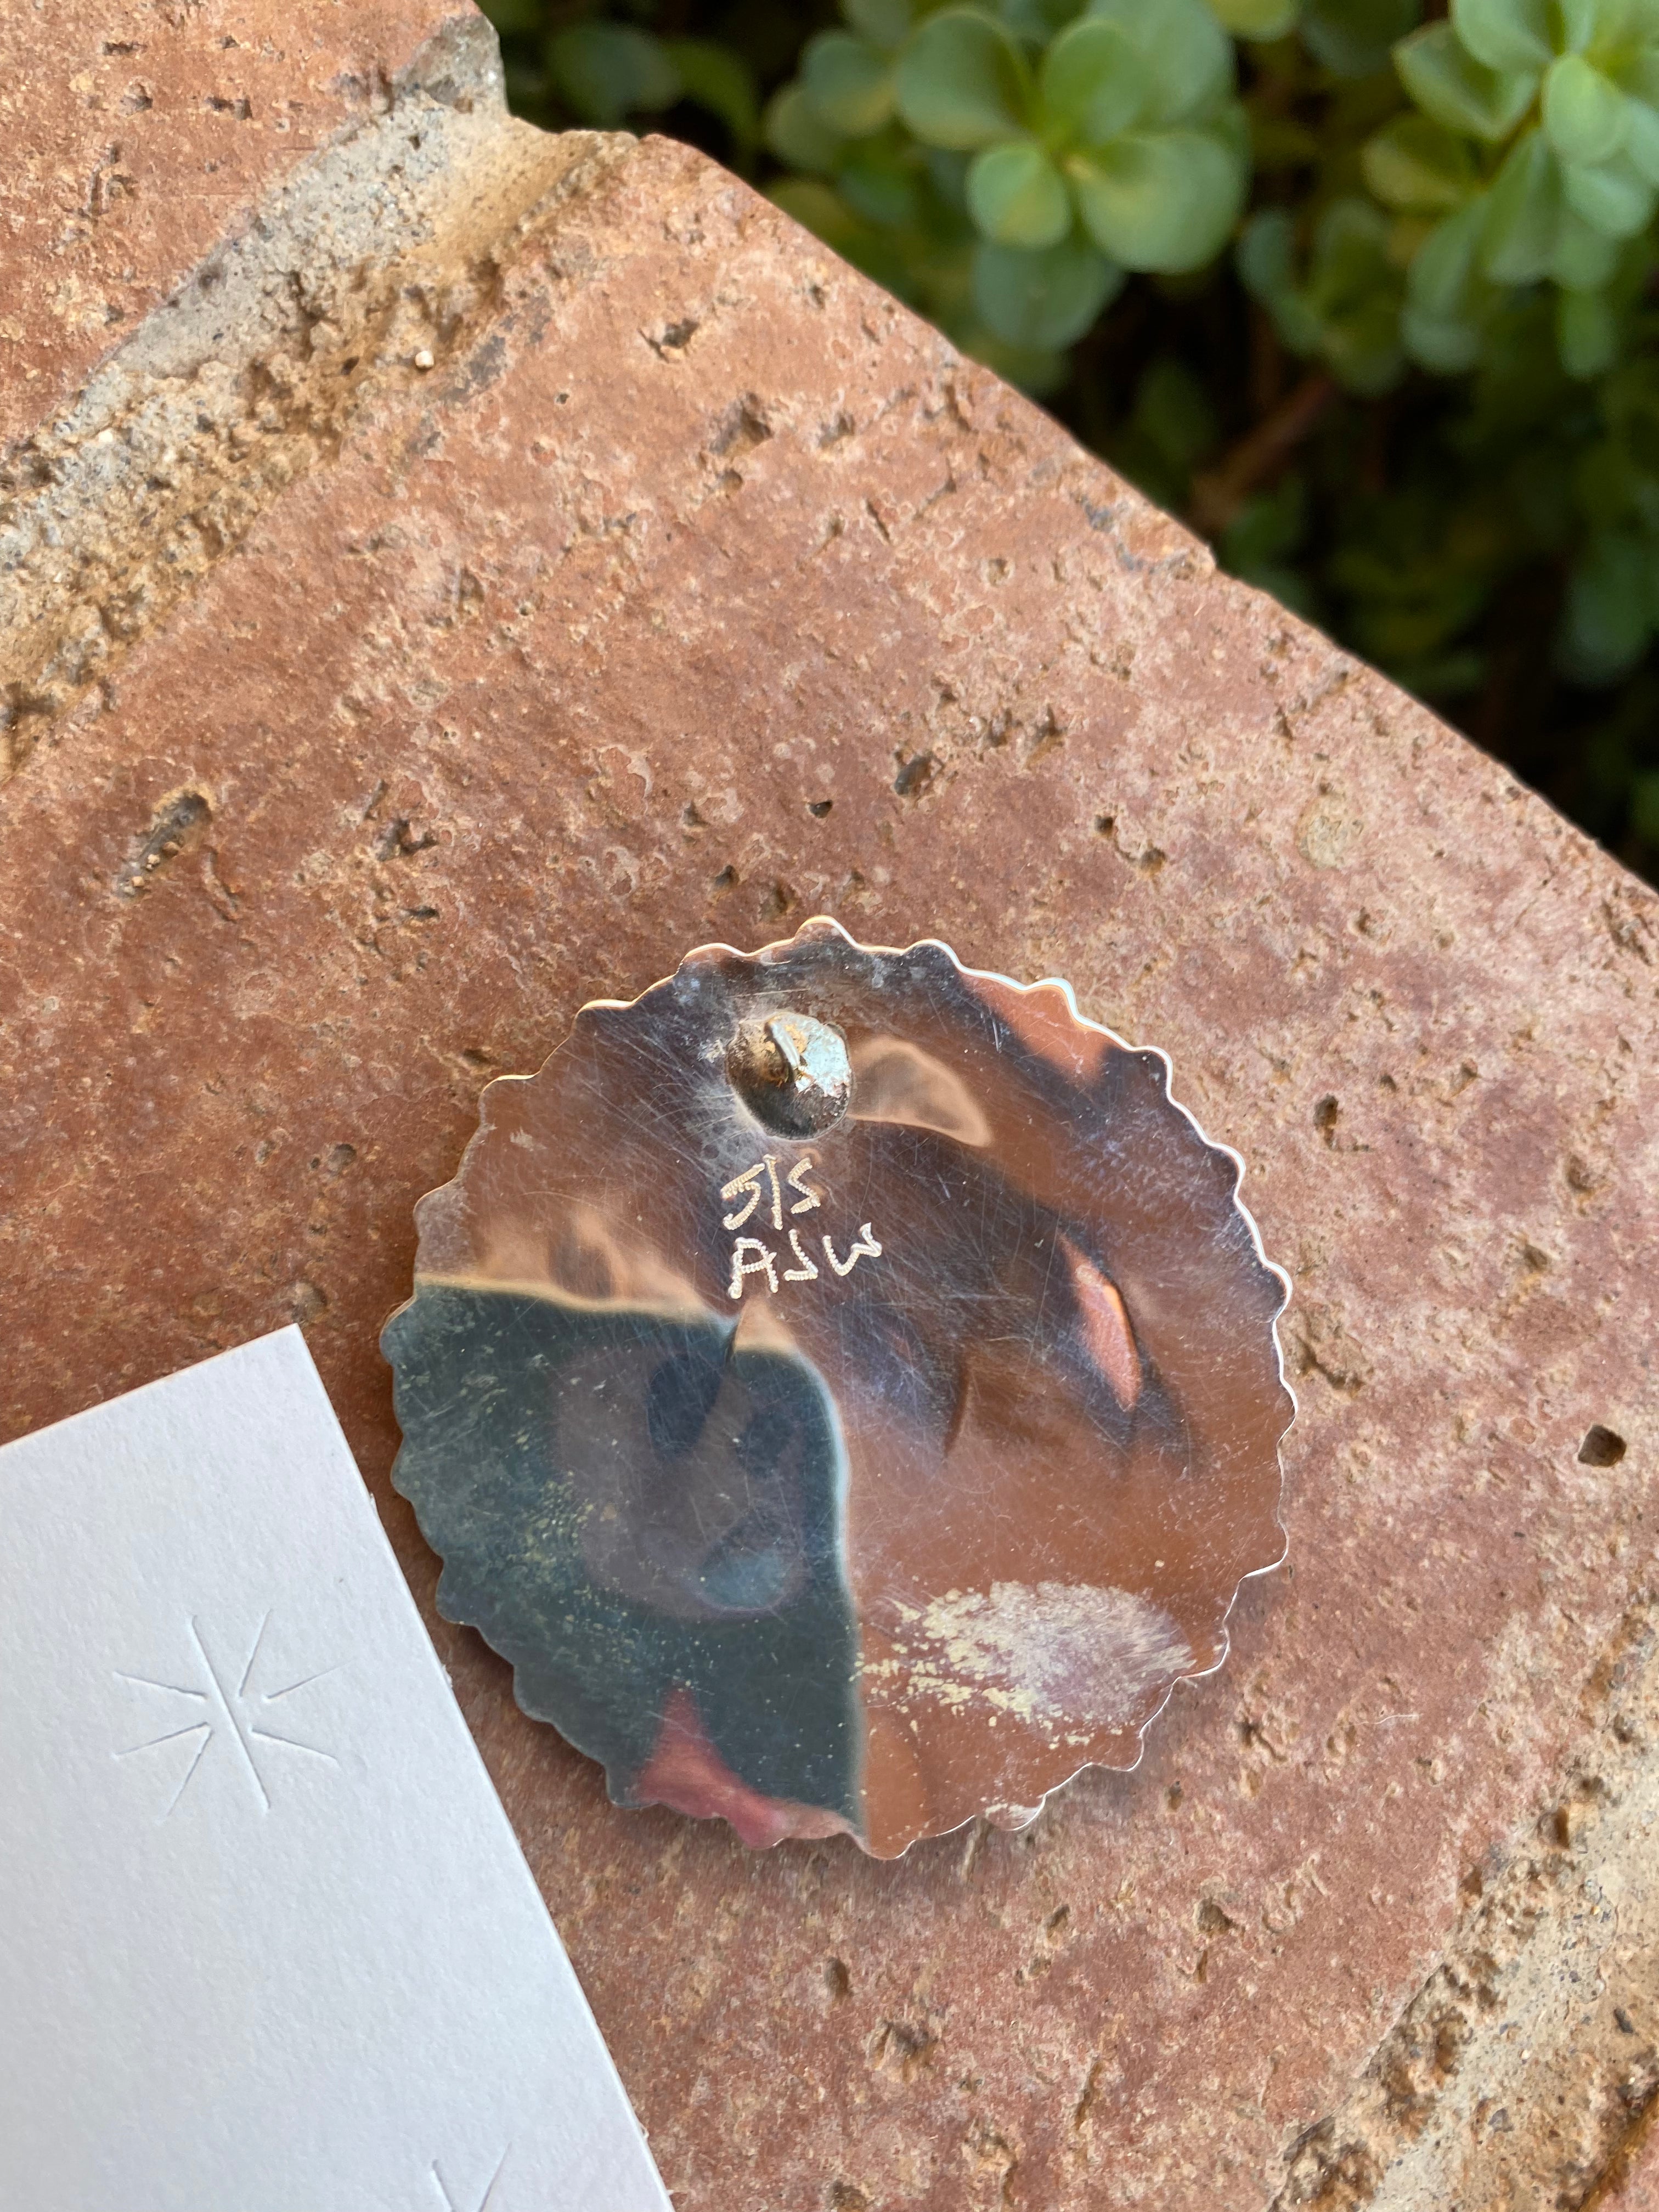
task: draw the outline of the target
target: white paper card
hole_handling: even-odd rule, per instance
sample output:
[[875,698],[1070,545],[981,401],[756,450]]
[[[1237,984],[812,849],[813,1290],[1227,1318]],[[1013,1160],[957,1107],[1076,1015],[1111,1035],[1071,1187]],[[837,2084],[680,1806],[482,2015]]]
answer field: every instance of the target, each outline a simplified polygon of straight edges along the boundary
[[0,2206],[61,2212],[670,2212],[626,2096],[444,1676],[300,1334],[290,1328],[0,1449]]

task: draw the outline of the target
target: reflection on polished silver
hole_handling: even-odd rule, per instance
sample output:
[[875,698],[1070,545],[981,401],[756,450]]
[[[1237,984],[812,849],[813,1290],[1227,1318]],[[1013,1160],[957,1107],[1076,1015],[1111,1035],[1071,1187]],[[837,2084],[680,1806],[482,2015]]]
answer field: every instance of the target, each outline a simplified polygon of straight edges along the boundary
[[1287,1291],[1237,1197],[1240,1163],[1170,1099],[1168,1063],[1079,1017],[1069,988],[967,971],[943,944],[868,949],[822,918],[755,955],[707,945],[635,1002],[590,1004],[538,1075],[491,1083],[456,1180],[421,1201],[415,1293],[386,1328],[404,1440],[394,1476],[444,1563],[438,1602],[511,1662],[520,1704],[605,1764],[615,1799],[725,1817],[750,1844],[845,1832],[883,1857],[979,1814],[1017,1825],[1084,1765],[1128,1767],[1176,1680],[1218,1666],[1237,1583],[1282,1558],[1278,1445],[1291,1414],[1273,1327]]

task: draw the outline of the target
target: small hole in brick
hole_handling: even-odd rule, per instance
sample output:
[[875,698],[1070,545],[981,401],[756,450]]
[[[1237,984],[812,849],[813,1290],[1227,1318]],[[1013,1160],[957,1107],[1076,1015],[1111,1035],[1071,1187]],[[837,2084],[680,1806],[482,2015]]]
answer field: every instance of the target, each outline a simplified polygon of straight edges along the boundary
[[808,811],[815,818],[823,819],[831,812],[834,801],[829,798],[808,802]]
[[1335,1133],[1340,1115],[1340,1103],[1334,1096],[1328,1095],[1317,1102],[1313,1111],[1314,1124],[1323,1134],[1328,1146],[1334,1145]]
[[902,762],[894,780],[894,789],[898,795],[907,798],[918,797],[926,792],[933,779],[939,765],[936,757],[923,751]]
[[186,789],[164,802],[154,817],[149,830],[116,878],[114,890],[123,898],[136,898],[146,892],[160,872],[181,854],[192,849],[200,842],[212,820],[212,806],[204,794],[198,790]]
[[1616,1432],[1599,1423],[1591,1425],[1585,1434],[1577,1455],[1579,1462],[1596,1468],[1607,1468],[1618,1464],[1627,1452],[1626,1441]]

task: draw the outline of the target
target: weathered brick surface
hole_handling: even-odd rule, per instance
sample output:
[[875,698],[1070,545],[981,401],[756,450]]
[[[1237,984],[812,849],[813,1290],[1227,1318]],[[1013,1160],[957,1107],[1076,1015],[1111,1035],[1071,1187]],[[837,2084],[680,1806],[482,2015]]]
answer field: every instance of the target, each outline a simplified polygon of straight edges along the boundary
[[[699,157],[659,143],[596,152],[580,186],[523,222],[429,374],[388,376],[189,595],[134,636],[106,685],[54,720],[0,799],[0,1429],[10,1435],[299,1316],[664,2166],[684,2208],[1214,2206],[1582,2203],[1626,2149],[1659,2066],[1659,1905],[1642,1850],[1659,1791],[1654,1620],[1656,902],[1488,761],[1270,602],[1215,575],[1206,556],[1044,420]],[[409,1283],[414,1198],[451,1173],[488,1074],[536,1066],[586,996],[633,994],[701,939],[757,944],[818,908],[879,941],[940,933],[975,965],[1071,976],[1087,1012],[1174,1054],[1176,1092],[1248,1158],[1245,1194],[1298,1287],[1285,1331],[1303,1413],[1285,1449],[1291,1565],[1243,1597],[1227,1668],[1176,1698],[1134,1776],[1085,1777],[1021,1836],[974,1830],[878,1866],[837,1843],[750,1857],[722,1830],[609,1808],[593,1770],[513,1710],[502,1667],[431,1611],[434,1567],[386,1479],[397,1439],[374,1331]],[[1628,1441],[1616,1464],[1577,1457],[1593,1422]]]
[[1659,2212],[1659,2135],[1656,2135],[1650,2122],[1641,2132],[1641,2142],[1632,2146],[1630,2158],[1620,2171],[1611,2176],[1605,2195],[1598,2201],[1610,2212]]
[[214,249],[240,229],[260,197],[341,131],[386,100],[392,82],[443,29],[477,23],[467,0],[289,0],[279,9],[252,0],[8,0],[0,17],[0,453],[72,398],[94,366]]

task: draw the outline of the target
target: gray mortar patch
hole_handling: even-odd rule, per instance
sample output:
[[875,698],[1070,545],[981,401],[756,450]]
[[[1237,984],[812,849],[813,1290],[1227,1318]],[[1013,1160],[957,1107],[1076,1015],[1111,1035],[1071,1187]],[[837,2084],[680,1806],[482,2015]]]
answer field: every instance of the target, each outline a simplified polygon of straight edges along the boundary
[[1583,1717],[1589,1735],[1556,1802],[1499,1862],[1469,1869],[1462,1882],[1464,1909],[1449,1943],[1343,2104],[1289,2145],[1270,2212],[1317,2206],[1321,2212],[1486,2212],[1502,2206],[1585,2212],[1616,2187],[1659,2113],[1659,1593],[1635,1602],[1585,1691]]
[[495,37],[482,20],[441,33],[392,87],[388,103],[291,178],[97,369],[73,404],[0,457],[0,781],[21,766],[42,734],[200,584],[292,483],[338,451],[353,420],[373,401],[434,384],[433,372],[463,365],[487,324],[505,271],[563,204],[626,156],[633,139],[580,131],[551,137],[506,116]]

